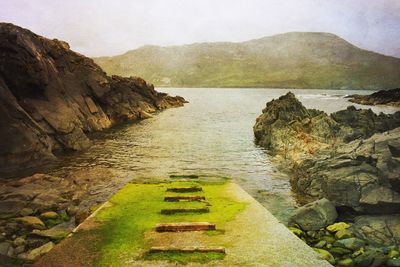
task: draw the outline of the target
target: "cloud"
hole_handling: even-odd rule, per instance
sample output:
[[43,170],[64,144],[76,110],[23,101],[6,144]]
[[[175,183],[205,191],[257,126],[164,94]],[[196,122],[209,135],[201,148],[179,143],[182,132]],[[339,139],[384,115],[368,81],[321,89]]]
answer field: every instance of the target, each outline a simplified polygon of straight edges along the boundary
[[1,0],[0,20],[14,23],[51,38],[58,38],[68,41],[72,48],[84,54],[92,56],[119,54],[146,44],[165,45],[175,45],[195,42],[218,41],[242,41],[290,31],[321,31],[334,33],[361,47],[400,57],[400,0],[343,0],[339,1],[317,0],[279,0],[168,0],[116,0],[112,1],[98,0],[71,0],[67,1],[53,0]]

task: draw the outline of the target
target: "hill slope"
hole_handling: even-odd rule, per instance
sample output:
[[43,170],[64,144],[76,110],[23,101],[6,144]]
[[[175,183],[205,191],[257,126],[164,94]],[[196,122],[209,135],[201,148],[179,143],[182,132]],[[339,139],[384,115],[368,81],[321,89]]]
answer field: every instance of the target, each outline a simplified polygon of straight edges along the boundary
[[98,58],[94,59],[107,73],[125,76],[138,75],[159,86],[220,87],[279,87],[302,88],[392,88],[400,86],[400,59],[383,55],[358,48],[335,35],[327,33],[306,33],[294,32],[238,43],[198,43],[189,45],[165,47],[151,46],[145,46],[118,56]]

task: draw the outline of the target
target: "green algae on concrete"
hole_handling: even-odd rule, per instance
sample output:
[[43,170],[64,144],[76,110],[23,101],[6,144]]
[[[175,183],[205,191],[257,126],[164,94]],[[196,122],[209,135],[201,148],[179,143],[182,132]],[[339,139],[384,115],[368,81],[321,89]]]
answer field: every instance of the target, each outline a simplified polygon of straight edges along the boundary
[[[144,238],[144,232],[153,230],[157,223],[161,223],[187,221],[205,221],[217,224],[217,227],[223,227],[224,223],[234,219],[235,215],[246,207],[246,203],[236,201],[225,196],[225,189],[228,183],[224,182],[215,183],[197,182],[180,182],[176,182],[153,184],[128,184],[110,199],[111,207],[105,208],[99,211],[95,218],[101,222],[100,230],[100,234],[102,238],[101,249],[101,257],[96,264],[99,266],[124,266],[127,262],[142,258],[145,254],[143,253],[151,246]],[[164,198],[166,194],[166,189],[175,186],[201,186],[203,190],[202,194],[206,196],[210,211],[209,213],[199,214],[194,213],[176,214],[167,216],[160,214],[160,210],[173,207],[181,207],[183,203],[176,203],[164,202]],[[167,255],[169,260],[175,260],[179,262],[197,261],[202,262],[221,258],[221,255],[216,256],[215,253],[199,253],[187,255],[183,255],[173,252],[147,256],[148,259],[164,259]],[[184,203],[186,208],[196,208],[205,203],[191,202]],[[187,195],[190,193],[183,193]]]

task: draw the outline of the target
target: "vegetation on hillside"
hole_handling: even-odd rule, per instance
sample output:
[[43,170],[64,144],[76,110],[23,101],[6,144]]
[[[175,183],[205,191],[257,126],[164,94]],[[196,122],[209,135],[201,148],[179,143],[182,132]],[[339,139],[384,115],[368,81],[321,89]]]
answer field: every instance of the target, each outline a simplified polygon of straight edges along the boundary
[[294,32],[238,43],[198,43],[189,45],[165,47],[153,46],[145,46],[118,56],[97,58],[95,60],[107,73],[125,76],[140,76],[158,86],[197,87],[256,87],[289,88],[332,88],[355,89],[371,89],[394,88],[400,86],[400,59],[383,55],[358,48],[335,35],[326,33],[306,33]]

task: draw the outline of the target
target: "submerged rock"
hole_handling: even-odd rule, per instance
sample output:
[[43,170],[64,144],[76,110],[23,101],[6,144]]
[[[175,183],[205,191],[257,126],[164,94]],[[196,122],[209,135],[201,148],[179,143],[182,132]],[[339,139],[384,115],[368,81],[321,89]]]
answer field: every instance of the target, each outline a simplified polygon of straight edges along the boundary
[[135,77],[127,78],[116,76],[107,76],[105,72],[89,58],[70,50],[67,43],[55,39],[51,40],[37,35],[27,30],[8,23],[0,23],[0,98],[0,111],[2,115],[0,121],[0,170],[12,170],[24,168],[54,159],[54,153],[71,150],[81,150],[87,148],[91,143],[86,133],[106,129],[117,123],[127,121],[140,119],[157,110],[183,105],[184,99],[180,97],[171,97],[165,94],[155,91],[153,85],[146,83],[143,79]]
[[289,221],[289,225],[299,225],[302,230],[318,230],[331,224],[335,221],[338,215],[336,211],[335,207],[328,199],[322,199],[317,201],[310,203],[295,210],[290,216]]

